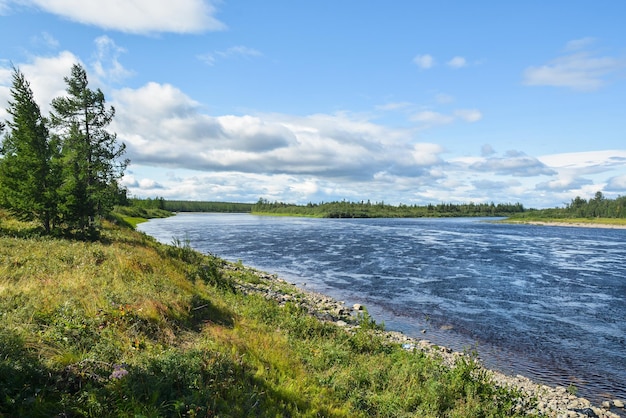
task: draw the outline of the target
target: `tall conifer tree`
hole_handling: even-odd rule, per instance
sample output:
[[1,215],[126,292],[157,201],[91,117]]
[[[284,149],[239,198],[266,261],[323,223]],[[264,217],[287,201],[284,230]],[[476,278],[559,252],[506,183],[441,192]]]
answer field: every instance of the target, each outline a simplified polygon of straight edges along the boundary
[[51,142],[45,120],[42,116],[39,107],[36,103],[29,83],[18,69],[14,69],[11,97],[7,111],[12,118],[7,123],[9,129],[2,142],[0,164],[0,203],[22,219],[38,220],[47,233],[49,233],[57,218],[57,199],[56,192],[59,181],[58,170],[55,170],[55,159],[58,154],[56,145]]
[[128,160],[120,160],[125,151],[125,145],[116,143],[116,133],[110,133],[106,129],[115,115],[115,108],[105,106],[105,97],[100,89],[94,91],[89,89],[86,71],[81,65],[75,64],[72,68],[70,77],[64,78],[67,85],[67,96],[56,98],[52,101],[51,121],[56,130],[61,145],[63,166],[63,184],[60,189],[61,207],[64,219],[69,225],[83,230],[95,228],[95,218],[109,213],[119,196],[118,182],[128,164]]

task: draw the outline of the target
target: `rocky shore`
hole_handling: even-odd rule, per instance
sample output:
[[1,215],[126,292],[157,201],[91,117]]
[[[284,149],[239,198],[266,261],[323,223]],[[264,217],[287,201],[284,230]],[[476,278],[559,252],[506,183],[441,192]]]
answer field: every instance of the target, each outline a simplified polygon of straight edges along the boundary
[[[565,417],[585,417],[618,418],[625,414],[624,401],[618,399],[605,401],[600,405],[593,405],[589,400],[575,396],[562,386],[552,387],[538,384],[523,376],[508,376],[497,371],[487,370],[495,385],[521,390],[528,402],[518,405],[519,411],[542,416],[558,418]],[[259,294],[282,305],[289,302],[299,305],[320,320],[332,322],[343,328],[348,332],[358,326],[358,317],[363,314],[365,308],[357,304],[349,308],[343,303],[325,295],[301,289],[273,275],[240,265],[241,264],[225,264],[225,270],[245,269],[259,278],[254,283],[239,282],[235,285],[241,292]],[[427,340],[412,338],[398,332],[390,331],[378,331],[392,343],[400,344],[405,350],[419,350],[427,354],[440,357],[448,367],[453,367],[459,357],[466,355],[434,344]],[[536,404],[531,404],[530,400],[536,400]]]

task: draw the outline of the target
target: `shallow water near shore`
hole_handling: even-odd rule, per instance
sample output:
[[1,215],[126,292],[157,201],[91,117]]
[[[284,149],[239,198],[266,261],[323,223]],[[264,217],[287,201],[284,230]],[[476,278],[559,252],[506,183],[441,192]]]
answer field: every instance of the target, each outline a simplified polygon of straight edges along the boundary
[[474,218],[431,219],[323,219],[262,217],[244,214],[181,214],[174,217],[154,220],[139,225],[138,229],[165,243],[172,243],[173,239],[187,240],[195,249],[276,274],[300,286],[352,303],[363,303],[378,322],[384,321],[387,328],[458,350],[475,349],[486,366],[512,375],[521,374],[541,383],[577,387],[579,395],[594,401],[617,398],[626,400],[626,230],[497,224]]

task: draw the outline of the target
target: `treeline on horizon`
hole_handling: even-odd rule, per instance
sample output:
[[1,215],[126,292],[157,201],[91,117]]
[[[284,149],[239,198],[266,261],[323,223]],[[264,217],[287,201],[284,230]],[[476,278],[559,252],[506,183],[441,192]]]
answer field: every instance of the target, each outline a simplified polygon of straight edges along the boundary
[[562,208],[536,209],[530,209],[526,211],[521,215],[515,217],[552,218],[626,218],[626,196],[619,196],[613,200],[605,197],[602,192],[598,191],[593,198],[585,199],[578,196],[573,199]]
[[392,205],[381,202],[372,203],[368,200],[359,202],[340,201],[316,203],[309,203],[305,205],[298,205],[279,202],[274,202],[261,198],[252,208],[252,213],[284,215],[298,215],[328,218],[374,218],[378,217],[397,218],[403,217],[407,218],[414,217],[489,217],[510,216],[517,213],[522,213],[525,209],[521,203],[508,203],[504,204],[486,203],[477,203],[457,204],[449,203],[429,204],[424,206],[400,204]]
[[130,198],[129,205],[144,209],[160,209],[172,212],[204,212],[227,213],[243,213],[330,218],[414,217],[505,217],[522,218],[526,217],[559,218],[626,218],[626,196],[613,199],[606,198],[601,192],[597,192],[593,198],[587,200],[578,196],[561,208],[536,209],[526,208],[520,203],[453,203],[445,203],[422,205],[392,205],[381,202],[372,203],[368,201],[355,202],[341,201],[314,203],[303,205],[291,204],[260,198],[255,204],[249,203],[179,200],[168,200],[162,197],[148,198]]
[[205,201],[177,200],[168,200],[162,197],[157,197],[153,198],[130,198],[129,203],[133,206],[145,209],[159,209],[171,212],[204,212],[227,213],[250,213],[254,204],[248,203]]

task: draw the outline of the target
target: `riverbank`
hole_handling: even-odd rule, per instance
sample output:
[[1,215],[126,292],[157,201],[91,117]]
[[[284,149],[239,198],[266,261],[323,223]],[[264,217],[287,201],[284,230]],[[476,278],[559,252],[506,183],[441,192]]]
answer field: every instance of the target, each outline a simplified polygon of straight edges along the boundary
[[559,218],[535,219],[513,218],[509,218],[496,222],[500,223],[519,224],[546,226],[575,227],[590,228],[624,229],[626,229],[626,219],[620,218],[599,218],[595,219],[579,218]]
[[[508,376],[497,371],[482,368],[496,386],[521,391],[523,400],[516,407],[518,412],[550,417],[601,417],[612,418],[621,417],[624,413],[624,400],[617,399],[604,401],[601,405],[595,405],[585,398],[576,397],[574,389],[559,386],[553,387],[536,383],[523,376]],[[225,268],[232,271],[244,270],[259,279],[253,283],[238,283],[237,287],[243,292],[249,294],[259,294],[268,299],[273,300],[281,306],[293,304],[306,310],[309,314],[322,321],[329,322],[343,328],[349,333],[358,328],[359,318],[368,315],[364,306],[356,304],[350,307],[328,296],[302,289],[293,284],[288,283],[276,275],[263,272],[238,264],[227,264]],[[434,344],[428,340],[409,337],[399,332],[379,330],[375,332],[391,343],[401,345],[404,350],[417,351],[434,358],[440,358],[447,367],[454,367],[459,359],[472,355],[458,352]],[[529,409],[534,400],[535,405]]]
[[523,221],[519,222],[510,222],[513,223],[517,223],[534,225],[547,226],[573,227],[592,228],[619,229],[626,229],[626,225],[618,224],[593,223],[577,222],[570,222],[548,221]]
[[[416,416],[423,417],[526,416],[534,406],[514,391],[501,390],[494,386],[471,357],[450,368],[406,342],[388,340],[362,308],[343,312],[344,324],[310,315],[299,299],[305,298],[295,287],[275,279],[270,282],[248,269],[193,250],[187,243],[176,240],[170,245],[159,244],[149,236],[105,222],[98,241],[70,240],[38,235],[36,227],[0,214],[0,416],[66,416],[89,417],[149,416],[246,416],[351,417]],[[283,302],[254,289],[274,288]]]

